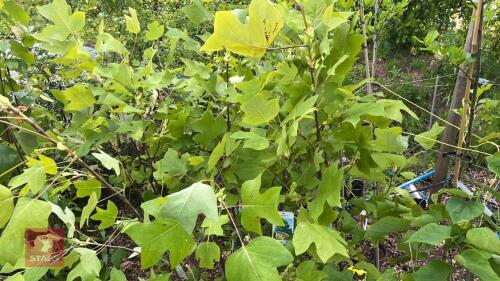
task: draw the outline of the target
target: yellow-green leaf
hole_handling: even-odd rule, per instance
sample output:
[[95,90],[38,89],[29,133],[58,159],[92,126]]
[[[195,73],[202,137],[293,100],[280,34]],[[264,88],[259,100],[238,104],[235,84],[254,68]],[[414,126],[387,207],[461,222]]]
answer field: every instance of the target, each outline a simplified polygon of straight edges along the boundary
[[128,31],[135,34],[136,34],[140,32],[140,25],[138,20],[137,13],[135,9],[129,7],[129,11],[130,15],[131,16],[125,15],[127,32]]
[[220,50],[224,48],[232,52],[242,55],[257,58],[262,57],[277,35],[284,25],[283,12],[279,6],[273,4],[267,0],[253,0],[249,7],[249,18],[247,23],[242,23],[234,11],[220,11],[215,14],[214,32],[206,41],[201,50],[211,52]]

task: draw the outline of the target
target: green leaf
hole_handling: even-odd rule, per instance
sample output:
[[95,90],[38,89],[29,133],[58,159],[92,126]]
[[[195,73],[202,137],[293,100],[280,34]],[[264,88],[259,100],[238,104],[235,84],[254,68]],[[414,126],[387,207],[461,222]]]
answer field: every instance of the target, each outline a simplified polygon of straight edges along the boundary
[[447,281],[452,272],[451,266],[447,263],[443,261],[439,260],[432,260],[426,265],[417,270],[416,272],[411,274],[411,275],[415,281]]
[[423,243],[436,246],[443,241],[451,237],[451,226],[443,226],[436,223],[431,223],[426,225],[411,235],[407,242],[412,243],[414,242],[419,243]]
[[131,33],[136,34],[140,32],[140,24],[138,20],[137,13],[135,9],[129,7],[129,12],[130,16],[126,15],[125,14],[126,25],[126,29]]
[[153,21],[155,22],[150,23],[147,25],[148,29],[145,34],[145,37],[147,41],[153,41],[159,39],[164,33],[164,26],[158,23],[160,22],[157,21]]
[[207,145],[211,143],[215,139],[221,135],[226,131],[226,123],[224,119],[220,115],[215,119],[210,111],[206,111],[202,118],[195,120],[192,125],[193,132],[197,132],[193,139],[197,142],[202,145]]
[[280,110],[279,99],[270,99],[263,93],[259,93],[250,98],[249,100],[242,104],[241,109],[245,114],[243,118],[243,123],[253,126],[257,126],[259,125],[266,124],[277,116]]
[[446,205],[446,209],[453,223],[456,224],[460,223],[462,221],[469,221],[481,215],[484,211],[484,205],[479,202],[475,201],[466,201],[459,197],[452,197],[447,201]]
[[234,133],[229,136],[234,139],[241,139],[245,140],[244,145],[243,143],[243,148],[247,148],[255,150],[263,150],[269,147],[269,140],[265,137],[260,135],[253,131],[247,132],[243,131],[239,131]]
[[408,145],[408,138],[401,135],[402,131],[403,131],[401,127],[392,127],[387,129],[377,128],[375,130],[375,135],[376,139],[370,142],[374,150],[381,152],[385,152],[402,153],[407,149]]
[[73,212],[67,206],[64,211],[59,206],[52,203],[50,203],[52,207],[52,211],[59,219],[65,223],[68,229],[67,237],[71,239],[74,235],[75,229],[75,216]]
[[108,200],[107,203],[107,209],[105,210],[102,209],[98,207],[97,206],[96,211],[97,213],[92,216],[91,219],[101,221],[100,226],[99,224],[99,229],[105,229],[112,226],[115,222],[116,218],[118,214],[118,210],[116,206],[112,201]]
[[498,239],[497,234],[492,231],[491,229],[483,227],[484,228],[473,228],[468,231],[466,235],[466,242],[471,245],[481,250],[493,253],[500,256],[500,239]]
[[376,280],[379,281],[397,281],[399,280],[397,275],[394,269],[386,269],[382,275]]
[[328,259],[337,254],[347,258],[349,257],[347,249],[346,250],[347,243],[338,232],[324,225],[314,224],[305,221],[299,223],[295,231],[293,238],[293,243],[296,255],[300,255],[309,249],[310,245],[314,243],[316,247],[316,253],[323,263],[327,263]]
[[120,174],[120,161],[112,157],[104,152],[100,150],[98,151],[101,153],[92,153],[93,156],[98,159],[105,168],[109,170],[114,170],[117,176],[121,175]]
[[279,6],[273,4],[267,0],[252,0],[249,7],[248,12],[249,18],[247,23],[242,23],[235,12],[229,11],[220,11],[215,13],[214,32],[206,41],[200,51],[214,52],[225,48],[230,51],[242,55],[257,58],[262,57],[277,35],[284,26],[283,13]]
[[[486,157],[487,164],[489,169],[493,172],[499,177],[500,177],[500,152],[498,152],[490,156]],[[1,172],[1,168],[0,169]],[[1,164],[0,166],[1,167]]]
[[194,25],[198,25],[213,18],[213,15],[197,0],[193,0],[191,4],[184,7],[181,10],[184,14]]
[[11,263],[13,266],[19,258],[23,257],[24,249],[24,240],[25,230],[31,228],[47,228],[48,224],[48,218],[52,209],[49,203],[43,201],[27,198],[20,198],[17,202],[9,222],[3,231],[0,240],[0,264]]
[[3,229],[11,217],[12,213],[13,213],[14,207],[13,196],[10,190],[6,187],[0,184],[0,206],[2,206],[2,210],[0,213],[0,229]]
[[37,193],[42,189],[46,182],[46,175],[44,170],[41,164],[37,163],[37,164],[30,168],[24,170],[23,173],[14,177],[10,180],[8,185],[12,188],[16,188],[22,186],[26,184],[26,188],[30,189],[33,194]]
[[272,238],[262,236],[252,240],[249,244],[244,245],[227,259],[225,266],[225,274],[228,281],[280,281],[282,280],[276,268],[278,267],[287,265],[293,261],[293,257],[289,251],[278,241]]
[[29,157],[28,158],[28,162],[25,164],[29,167],[34,167],[38,162],[42,167],[46,174],[52,175],[56,175],[57,173],[57,165],[55,161],[52,158],[39,154],[37,159]]
[[72,281],[78,278],[82,281],[94,281],[99,275],[101,268],[101,263],[98,257],[97,258],[97,253],[93,250],[88,249],[84,248],[77,248],[73,250],[73,251],[79,254],[80,263],[76,266],[68,273],[66,281]]
[[388,216],[380,219],[375,223],[368,227],[365,233],[365,238],[372,240],[374,243],[378,243],[384,240],[385,236],[392,233],[402,232],[407,230],[410,224],[409,220]]
[[85,13],[80,11],[71,14],[71,7],[67,5],[65,0],[54,0],[53,2],[47,5],[37,7],[38,12],[44,17],[54,23],[45,27],[40,33],[34,34],[35,38],[42,41],[48,42],[53,40],[58,41],[64,41],[69,35],[81,30],[85,24]]
[[187,232],[177,221],[170,219],[165,219],[161,222],[143,223],[136,223],[129,227],[125,232],[135,243],[141,247],[141,267],[144,269],[153,266],[159,262],[164,253],[168,250],[170,254],[170,265],[172,269],[191,253],[192,248],[194,245],[194,240],[191,234]]
[[381,104],[384,106],[385,116],[386,118],[402,123],[403,119],[403,115],[402,115],[401,111],[403,111],[410,115],[413,118],[418,120],[418,118],[416,114],[411,110],[400,100],[381,99],[377,101],[377,104]]
[[207,172],[211,172],[215,167],[224,154],[227,140],[227,135],[226,133],[222,139],[213,150],[208,160],[207,168]]
[[224,236],[222,225],[229,223],[229,219],[228,215],[221,215],[218,217],[218,221],[214,222],[208,219],[205,219],[202,224],[201,227],[206,228],[205,235],[209,236],[211,235]]
[[91,196],[94,192],[96,195],[97,200],[101,197],[101,182],[94,178],[90,178],[92,179],[84,180],[78,180],[74,182],[74,184],[77,190],[76,196],[77,198],[81,198]]
[[350,17],[355,13],[353,12],[334,12],[333,4],[326,9],[326,10],[323,15],[323,23],[327,26],[329,30],[332,30],[345,23],[348,22],[349,17]]
[[127,279],[125,275],[122,271],[115,268],[112,268],[110,275],[110,281],[127,281]]
[[436,122],[429,131],[424,132],[415,136],[414,140],[420,144],[420,145],[426,149],[430,149],[434,146],[436,142],[436,138],[441,134],[444,129],[445,128],[441,126]]
[[205,184],[198,181],[189,187],[168,196],[168,202],[160,208],[160,213],[161,217],[168,218],[172,218],[177,220],[187,232],[192,232],[196,224],[199,215],[204,214],[206,218],[207,218],[213,221],[218,221],[217,200],[215,194],[211,186]]
[[241,223],[246,230],[254,232],[262,236],[262,233],[260,219],[265,219],[271,223],[280,226],[284,225],[281,217],[277,209],[279,202],[281,187],[272,187],[268,189],[262,194],[260,193],[261,179],[261,173],[256,178],[244,182],[241,188],[242,207],[241,214]]
[[343,186],[343,180],[344,168],[338,169],[338,160],[334,163],[330,165],[324,172],[323,176],[319,185],[318,194],[310,204],[309,208],[311,217],[317,221],[323,212],[325,203],[328,203],[328,206],[333,207],[341,207],[341,190]]
[[327,278],[327,274],[324,272],[317,270],[316,262],[312,261],[302,261],[297,268],[297,274],[296,272],[297,277],[296,281],[321,281]]
[[379,103],[356,103],[347,109],[345,121],[351,123],[355,128],[360,121],[361,121],[362,117],[367,115],[376,116],[385,116],[384,105]]
[[20,159],[18,153],[12,148],[7,145],[3,144],[0,144],[0,155],[2,155],[2,157],[0,157],[0,179],[3,174],[10,170],[17,165],[20,161]]
[[22,24],[28,27],[30,19],[29,15],[20,5],[13,1],[5,1],[3,4],[3,9],[11,16],[14,21]]
[[97,203],[97,198],[96,193],[92,193],[86,205],[82,210],[79,225],[81,229],[85,223],[89,223],[88,222],[89,217],[96,207]]
[[64,110],[67,111],[80,111],[89,108],[93,108],[95,103],[95,99],[91,91],[84,86],[80,84],[76,84],[76,85],[72,87],[65,90],[64,93],[69,102],[66,106]]
[[179,177],[184,176],[187,172],[187,160],[183,158],[179,158],[176,150],[169,148],[165,154],[163,159],[155,163],[155,167],[157,170],[155,176],[155,178],[160,180],[163,179],[163,174],[166,174],[170,176],[174,176]]
[[499,281],[500,279],[496,272],[492,267],[489,261],[491,254],[486,255],[477,250],[472,249],[468,249],[457,255],[454,258],[458,263],[466,268],[481,279],[483,281]]
[[216,243],[212,242],[203,242],[198,245],[195,255],[196,258],[199,262],[200,267],[209,269],[213,269],[214,267],[214,262],[218,262],[220,259],[220,251],[219,247]]

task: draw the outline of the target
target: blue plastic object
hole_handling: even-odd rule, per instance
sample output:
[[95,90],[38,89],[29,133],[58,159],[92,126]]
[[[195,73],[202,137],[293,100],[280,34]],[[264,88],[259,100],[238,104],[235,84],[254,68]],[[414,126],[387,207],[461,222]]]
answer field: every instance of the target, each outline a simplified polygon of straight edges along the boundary
[[429,178],[433,176],[435,174],[435,170],[434,169],[417,177],[416,178],[402,184],[397,187],[399,188],[403,188],[403,189],[411,185],[412,184],[416,183]]

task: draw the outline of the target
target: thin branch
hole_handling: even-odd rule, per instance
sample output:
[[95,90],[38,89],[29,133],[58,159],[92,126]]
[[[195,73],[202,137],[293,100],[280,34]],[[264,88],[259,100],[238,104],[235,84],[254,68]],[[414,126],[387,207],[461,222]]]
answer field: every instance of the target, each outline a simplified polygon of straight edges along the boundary
[[61,150],[64,151],[72,158],[81,165],[91,174],[98,180],[108,189],[117,194],[120,199],[140,220],[141,216],[139,212],[122,193],[105,180],[103,176],[102,176],[86,163],[64,144],[57,140],[52,138],[45,130],[38,125],[35,121],[28,117],[22,112],[19,109],[15,108],[5,96],[0,96],[0,104],[7,108],[10,111],[20,117],[26,122],[30,124],[37,132],[55,145]]

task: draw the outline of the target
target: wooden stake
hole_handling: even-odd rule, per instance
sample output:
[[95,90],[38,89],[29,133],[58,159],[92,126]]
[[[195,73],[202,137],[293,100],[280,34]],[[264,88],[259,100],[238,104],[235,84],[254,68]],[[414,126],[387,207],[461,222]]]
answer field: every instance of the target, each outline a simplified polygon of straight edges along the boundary
[[[457,154],[455,161],[455,168],[453,180],[453,185],[456,186],[460,175],[461,167],[461,162],[463,154],[463,150],[461,148],[465,146],[466,126],[468,118],[468,114],[470,109],[470,95],[472,80],[469,78],[473,76],[474,68],[474,64],[470,64],[467,69],[468,77],[466,85],[465,96],[463,102],[463,112],[460,126]],[[481,21],[483,5],[483,0],[479,0],[477,6],[475,16],[475,20],[473,36],[472,41],[471,52],[476,58],[476,63],[478,63],[477,59],[479,36],[479,29],[482,21]]]
[[[462,107],[462,103],[465,93],[466,86],[468,78],[466,73],[462,71],[458,71],[458,73],[451,102],[447,120],[449,124],[445,128],[443,135],[441,139],[441,144],[435,168],[436,172],[435,176],[433,178],[433,184],[435,187],[430,191],[434,192],[440,188],[439,184],[446,180],[450,161],[450,159],[447,154],[451,153],[451,147],[455,147],[458,131],[455,126],[458,126],[460,122],[460,116],[454,111]],[[464,45],[464,51],[469,52],[471,51],[474,26],[474,16],[477,12],[474,10],[472,14],[472,18],[470,22],[465,44]],[[463,65],[459,69],[463,69],[467,66]]]
[[[365,69],[366,77],[367,79],[371,78],[370,69],[370,62],[368,52],[366,28],[364,12],[364,6],[363,1],[359,0],[360,21],[362,32],[362,34],[364,38],[363,46],[363,50],[365,65]],[[370,96],[373,92],[372,89],[372,85],[369,81],[367,84],[367,91]]]

